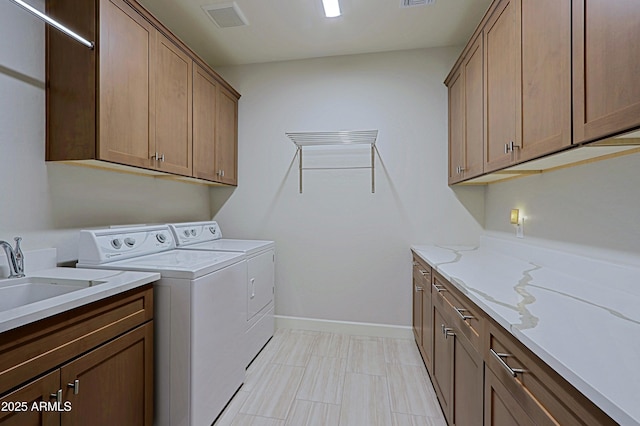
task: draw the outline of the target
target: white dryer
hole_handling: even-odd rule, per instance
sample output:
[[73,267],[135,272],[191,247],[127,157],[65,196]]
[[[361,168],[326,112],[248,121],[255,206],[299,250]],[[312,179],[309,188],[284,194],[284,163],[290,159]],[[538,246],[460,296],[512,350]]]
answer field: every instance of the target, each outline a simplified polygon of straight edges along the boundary
[[244,253],[247,258],[247,277],[245,294],[246,302],[245,333],[245,348],[244,353],[245,367],[251,362],[273,335],[274,331],[275,251],[275,245],[274,241],[254,240],[223,239],[220,226],[214,221],[168,224],[176,238],[177,249],[194,250],[208,250],[216,252],[231,252]]
[[244,350],[245,316],[245,294],[243,286],[247,279],[246,259],[243,253],[190,250],[176,250],[174,237],[167,225],[95,230],[83,230],[80,234],[78,267],[122,270],[159,272],[162,278],[154,284],[155,425],[164,426],[211,425],[244,381],[246,363],[237,355]]

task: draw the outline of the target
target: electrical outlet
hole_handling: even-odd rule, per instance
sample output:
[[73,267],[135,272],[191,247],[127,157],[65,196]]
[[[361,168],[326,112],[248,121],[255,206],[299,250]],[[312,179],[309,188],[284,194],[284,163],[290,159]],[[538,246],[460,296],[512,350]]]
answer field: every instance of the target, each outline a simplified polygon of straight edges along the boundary
[[516,226],[516,237],[519,238],[524,238],[524,229],[523,231],[524,220],[522,220],[522,222]]

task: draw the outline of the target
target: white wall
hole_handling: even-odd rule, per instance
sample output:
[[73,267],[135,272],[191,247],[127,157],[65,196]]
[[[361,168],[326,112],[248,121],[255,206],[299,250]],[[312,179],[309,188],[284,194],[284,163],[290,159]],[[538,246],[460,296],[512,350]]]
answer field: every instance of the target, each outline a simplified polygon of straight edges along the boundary
[[[116,224],[210,219],[209,189],[204,186],[157,180],[150,178],[115,173],[45,162],[45,104],[44,61],[45,57],[44,24],[11,2],[0,1],[0,183],[2,190],[0,194],[0,239],[12,241],[13,236],[22,234],[26,250],[47,247],[59,248],[58,261],[69,261],[77,258],[76,237],[78,228]],[[44,1],[36,1],[36,5],[43,7]]]
[[486,191],[486,231],[513,239],[514,231],[509,222],[509,213],[512,208],[520,208],[527,217],[525,223],[525,241],[539,245],[565,247],[576,253],[592,254],[598,250],[598,256],[620,260],[624,252],[637,257],[640,253],[640,222],[638,218],[640,210],[640,172],[640,153],[626,156],[491,185]]
[[[411,267],[410,244],[476,242],[482,229],[484,188],[448,189],[446,180],[447,134],[447,92],[443,82],[460,50],[445,48],[328,58],[223,68],[216,70],[242,94],[239,107],[239,185],[236,190],[212,189],[212,207],[226,237],[274,239],[277,245],[276,287],[276,313],[280,315],[398,325],[410,325],[411,305]],[[304,176],[304,193],[298,194],[298,166],[295,147],[284,132],[349,130],[379,129],[375,195],[370,192],[370,174],[369,170],[307,171]],[[337,148],[324,148],[306,156],[311,164],[318,165],[339,159]],[[348,152],[346,158],[359,164],[368,160],[367,153]]]

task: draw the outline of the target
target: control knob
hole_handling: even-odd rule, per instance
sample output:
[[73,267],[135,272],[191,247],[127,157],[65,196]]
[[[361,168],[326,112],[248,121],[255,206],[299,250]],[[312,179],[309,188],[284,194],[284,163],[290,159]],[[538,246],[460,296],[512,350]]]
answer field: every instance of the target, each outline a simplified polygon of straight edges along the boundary
[[132,247],[134,246],[136,241],[134,238],[128,237],[124,239],[124,242],[127,247]]
[[120,249],[122,245],[122,241],[120,239],[116,238],[112,240],[111,239],[111,244],[113,248],[118,249]]
[[165,234],[163,233],[159,233],[155,235],[158,242],[162,243],[166,242],[167,238]]
[[189,237],[190,235],[190,233],[188,229],[185,229],[183,233],[184,233],[185,237]]
[[192,228],[190,232],[192,236],[196,236],[196,232],[195,228]]

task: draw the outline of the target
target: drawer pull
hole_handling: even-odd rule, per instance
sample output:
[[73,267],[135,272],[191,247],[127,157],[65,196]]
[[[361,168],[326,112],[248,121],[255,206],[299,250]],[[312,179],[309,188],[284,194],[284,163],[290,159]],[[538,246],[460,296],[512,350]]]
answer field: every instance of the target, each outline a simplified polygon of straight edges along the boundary
[[416,261],[414,261],[412,262],[413,266],[417,266],[416,267],[418,266],[418,262]]
[[423,291],[423,287],[420,287],[416,285],[415,287],[415,291],[418,292],[419,292]]
[[423,277],[429,275],[429,272],[424,270],[419,270],[420,273]]
[[51,398],[55,398],[57,401],[58,402],[62,402],[62,389],[60,389],[55,393],[51,393],[50,396]]
[[433,285],[434,289],[439,293],[445,291],[447,291],[447,289],[440,285],[434,284]]
[[519,373],[524,373],[528,372],[528,370],[522,369],[516,369],[512,368],[505,362],[503,358],[505,358],[513,356],[514,355],[503,353],[498,353],[496,352],[492,349],[490,349],[491,354],[497,359],[500,363],[513,377],[517,377],[518,372]]
[[443,329],[444,333],[445,339],[448,339],[449,336],[455,336],[455,333],[452,328],[448,328],[446,327]]
[[475,317],[471,315],[465,315],[464,312],[468,312],[468,309],[454,307],[454,309],[459,316],[465,321],[471,319],[475,319]]

